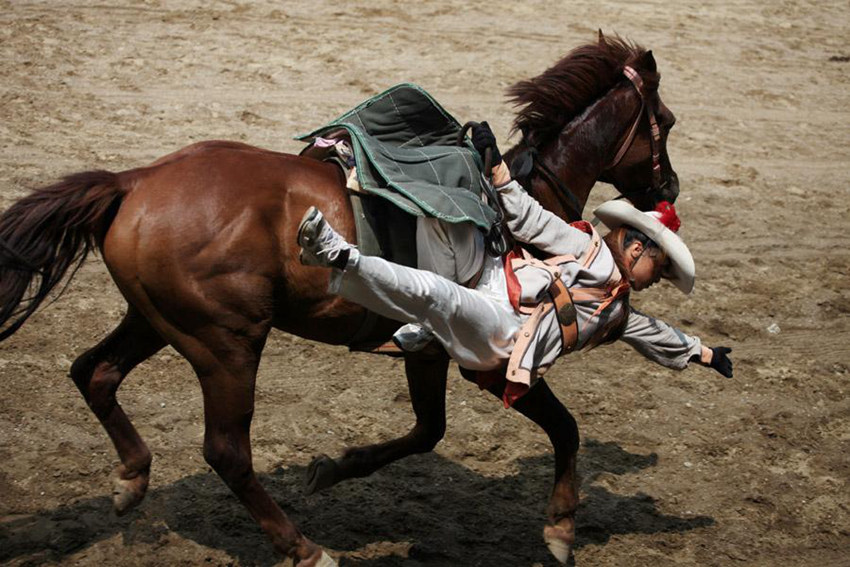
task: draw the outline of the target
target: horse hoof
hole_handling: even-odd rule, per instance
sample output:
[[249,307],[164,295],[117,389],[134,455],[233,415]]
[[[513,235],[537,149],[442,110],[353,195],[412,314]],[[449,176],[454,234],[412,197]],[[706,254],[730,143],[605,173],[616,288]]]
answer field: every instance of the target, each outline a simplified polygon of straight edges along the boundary
[[336,481],[338,466],[336,462],[325,454],[315,457],[308,467],[305,480],[305,490],[306,494],[310,495],[334,485]]
[[322,550],[318,559],[314,560],[312,556],[308,559],[300,561],[296,564],[296,567],[338,567],[338,565],[332,557]]
[[338,565],[330,555],[323,551],[320,560],[317,562],[315,567],[338,567]]
[[563,527],[559,526],[546,526],[544,529],[544,540],[549,550],[559,563],[563,564],[567,564],[572,553],[572,547],[574,540],[574,532],[571,533]]
[[115,511],[117,515],[121,516],[127,513],[138,505],[144,498],[148,484],[148,479],[147,475],[139,474],[132,478],[126,479],[121,477],[121,472],[115,478],[113,484],[112,498]]

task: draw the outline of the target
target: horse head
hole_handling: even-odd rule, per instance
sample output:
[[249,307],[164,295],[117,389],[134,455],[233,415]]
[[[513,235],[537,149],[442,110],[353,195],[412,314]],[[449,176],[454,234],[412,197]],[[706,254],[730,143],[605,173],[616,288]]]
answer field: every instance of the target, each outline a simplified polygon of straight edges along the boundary
[[621,115],[615,121],[622,123],[623,117],[631,113],[631,124],[613,159],[601,174],[598,180],[612,184],[625,197],[641,210],[651,210],[660,201],[674,202],[678,196],[679,190],[678,178],[670,162],[666,146],[667,138],[676,120],[674,115],[662,101],[658,91],[660,77],[651,51],[645,51],[636,60],[624,66],[623,71],[625,79],[618,92],[611,94],[624,102],[615,106],[621,110]]
[[660,201],[674,202],[679,192],[678,179],[667,154],[666,140],[676,118],[661,100],[658,91],[660,78],[652,52],[621,39],[604,37],[600,31],[598,42],[579,47],[537,77],[516,84],[508,90],[509,99],[520,108],[512,131],[523,133],[520,143],[505,154],[514,174],[545,207],[565,218],[579,218],[590,191],[597,180],[609,183],[641,210],[650,210]]

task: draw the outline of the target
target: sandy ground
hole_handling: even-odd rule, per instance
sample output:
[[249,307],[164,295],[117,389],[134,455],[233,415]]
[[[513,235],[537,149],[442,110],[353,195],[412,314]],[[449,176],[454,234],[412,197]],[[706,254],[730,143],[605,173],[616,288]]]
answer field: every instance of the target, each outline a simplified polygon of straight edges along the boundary
[[[145,1],[105,3],[0,0],[0,204],[4,208],[32,188],[76,170],[133,168],[194,141],[223,137],[290,152],[300,148],[290,137],[324,123],[368,96],[402,80],[420,83],[461,120],[488,119],[504,141],[513,115],[502,94],[509,84],[537,73],[603,28],[652,48],[663,74],[662,95],[679,119],[668,146],[683,187],[678,204],[698,267],[698,290],[686,300],[665,284],[634,298],[636,305],[714,343],[733,346],[737,376],[731,381],[700,367],[679,374],[651,364],[619,345],[564,360],[550,372],[548,382],[576,415],[583,433],[577,565],[850,565],[850,404],[847,399],[850,370],[850,236],[850,125],[848,68],[850,16],[846,2],[817,1],[541,2],[322,2]],[[273,333],[261,368],[253,433],[255,466],[272,494],[305,531],[350,566],[553,565],[540,537],[554,460],[545,435],[452,372],[449,385],[447,437],[434,454],[413,458],[316,496],[303,497],[300,479],[313,454],[399,436],[412,424],[401,363]],[[139,510],[116,519],[108,500],[115,451],[66,375],[75,356],[105,335],[120,320],[124,303],[98,258],[80,272],[67,293],[0,346],[0,562],[13,565],[271,565],[278,561],[262,533],[201,457],[202,413],[199,387],[186,362],[168,348],[135,371],[119,397],[155,455],[151,491]],[[608,187],[598,187],[591,204],[613,195]]]

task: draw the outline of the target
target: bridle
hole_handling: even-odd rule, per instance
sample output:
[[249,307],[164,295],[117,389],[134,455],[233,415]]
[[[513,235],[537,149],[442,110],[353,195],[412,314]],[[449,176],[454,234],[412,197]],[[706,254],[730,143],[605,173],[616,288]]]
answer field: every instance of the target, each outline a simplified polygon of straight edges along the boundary
[[[631,200],[636,197],[659,192],[665,188],[668,182],[661,183],[661,166],[660,159],[661,137],[657,120],[650,106],[646,102],[643,80],[632,66],[624,66],[623,73],[632,84],[640,97],[641,105],[627,134],[617,151],[613,160],[603,171],[609,170],[617,166],[634,143],[635,137],[642,118],[645,114],[649,121],[651,133],[650,146],[652,157],[652,180],[649,186],[633,190],[617,190],[621,193],[617,198],[625,198]],[[531,146],[516,156],[515,161],[523,162],[526,166],[519,166],[517,173],[511,172],[519,180],[528,180],[533,170],[555,191],[564,194],[568,197],[570,211],[575,219],[581,219],[583,208],[578,200],[559,177],[542,161],[538,159],[539,153],[536,147]]]
[[627,135],[611,162],[604,170],[610,170],[617,166],[631,147],[633,142],[644,111],[649,121],[651,134],[650,141],[650,148],[652,156],[652,178],[651,185],[645,188],[628,191],[620,191],[620,198],[629,198],[638,194],[644,194],[661,191],[667,183],[661,184],[661,171],[660,156],[661,136],[657,120],[650,106],[646,102],[643,79],[632,66],[624,66],[623,73],[630,81],[639,95],[641,102],[641,106]]

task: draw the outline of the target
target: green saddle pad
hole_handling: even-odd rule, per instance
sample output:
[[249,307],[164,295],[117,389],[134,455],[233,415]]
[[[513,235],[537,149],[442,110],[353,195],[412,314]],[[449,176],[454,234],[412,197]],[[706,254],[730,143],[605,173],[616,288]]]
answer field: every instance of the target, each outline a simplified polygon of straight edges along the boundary
[[386,199],[411,215],[435,217],[452,223],[471,222],[487,231],[492,225],[497,214],[481,200],[481,159],[467,138],[461,147],[456,144],[461,125],[419,86],[405,83],[397,85],[367,100],[328,124],[296,139],[312,143],[315,139],[343,129],[349,133],[356,163],[358,181],[363,191]]

